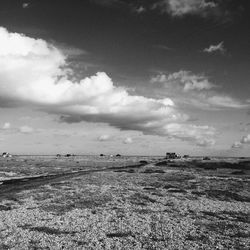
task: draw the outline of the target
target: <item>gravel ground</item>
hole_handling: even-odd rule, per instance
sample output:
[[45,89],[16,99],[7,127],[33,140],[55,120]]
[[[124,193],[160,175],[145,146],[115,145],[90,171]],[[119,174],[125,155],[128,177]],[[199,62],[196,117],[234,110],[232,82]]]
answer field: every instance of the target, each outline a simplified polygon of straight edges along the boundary
[[[0,191],[0,249],[14,249],[18,250],[27,249],[250,249],[250,183],[248,175],[236,176],[224,170],[224,177],[221,170],[212,172],[195,166],[190,163],[177,163],[174,167],[172,163],[156,164],[157,159],[148,159],[148,164],[137,165],[139,159],[99,160],[94,162],[78,159],[39,159],[26,160],[25,176],[44,173],[45,167],[48,173],[58,174],[62,172],[54,168],[64,166],[65,171],[73,170],[94,169],[107,167],[107,171],[93,172],[83,175],[75,175],[36,184],[17,189],[11,189],[7,196]],[[15,172],[25,159],[21,158],[10,161],[6,164],[2,161],[0,171]],[[29,170],[30,165],[35,166],[44,166],[40,169]],[[6,170],[6,165],[12,166]]]

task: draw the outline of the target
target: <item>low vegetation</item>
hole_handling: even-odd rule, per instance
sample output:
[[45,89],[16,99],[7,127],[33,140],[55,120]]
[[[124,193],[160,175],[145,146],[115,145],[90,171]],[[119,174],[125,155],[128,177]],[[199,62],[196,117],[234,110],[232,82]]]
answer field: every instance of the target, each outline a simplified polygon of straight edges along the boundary
[[208,161],[209,163],[194,159],[171,161],[148,158],[144,159],[133,157],[108,158],[100,157],[44,158],[40,157],[15,157],[0,160],[0,238],[0,249],[127,249],[250,249],[250,172],[249,161],[241,162]]

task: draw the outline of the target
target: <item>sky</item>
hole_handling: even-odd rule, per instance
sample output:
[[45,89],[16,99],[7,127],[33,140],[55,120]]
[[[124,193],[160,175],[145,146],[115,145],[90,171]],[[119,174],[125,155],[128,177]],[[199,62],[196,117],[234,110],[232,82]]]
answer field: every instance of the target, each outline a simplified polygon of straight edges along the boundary
[[61,153],[90,154],[163,155],[168,151],[182,154],[222,156],[250,156],[250,7],[247,0],[78,0],[0,0],[0,149],[15,154],[54,154]]

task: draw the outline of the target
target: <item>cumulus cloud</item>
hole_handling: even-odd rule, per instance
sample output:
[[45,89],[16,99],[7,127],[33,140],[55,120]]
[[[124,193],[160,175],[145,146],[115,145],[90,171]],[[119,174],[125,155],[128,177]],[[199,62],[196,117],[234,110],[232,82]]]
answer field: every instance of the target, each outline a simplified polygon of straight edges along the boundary
[[129,144],[133,143],[133,142],[132,138],[128,137],[124,139],[123,142],[125,144]]
[[241,141],[239,141],[243,144],[250,144],[250,134],[247,135],[242,137]]
[[236,100],[233,98],[229,96],[218,95],[214,95],[207,98],[207,102],[213,106],[229,108],[245,108],[249,106],[249,105],[241,103],[240,101]]
[[211,141],[213,136],[216,134],[216,130],[213,127],[196,125],[192,125],[182,124],[173,123],[165,125],[164,129],[167,131],[170,136],[171,137],[175,138],[184,139],[187,141],[195,141],[198,146],[201,146],[201,141]]
[[195,90],[199,91],[203,90],[207,90],[215,87],[205,76],[201,75],[195,75],[188,71],[181,70],[168,75],[163,74],[159,74],[151,78],[151,83],[162,83],[166,85],[164,86],[170,85],[176,88],[177,86],[181,87],[183,91],[190,91]]
[[21,126],[19,129],[19,132],[25,134],[29,134],[34,132],[34,129],[32,127],[24,125],[25,126]]
[[241,148],[245,145],[243,144],[250,144],[250,134],[247,135],[242,137],[240,141],[237,141],[233,143],[232,148]]
[[218,6],[214,1],[202,0],[161,0],[154,4],[153,8],[161,9],[162,12],[166,12],[174,17],[181,17],[185,15],[193,15],[206,16],[216,11],[216,10]]
[[238,142],[234,142],[232,146],[233,149],[242,148],[242,143],[237,141]]
[[22,6],[24,9],[29,7],[30,3],[26,2],[22,4]]
[[140,7],[136,7],[135,6],[134,11],[139,14],[146,12],[146,8],[142,6],[138,6]]
[[213,53],[220,53],[224,54],[226,51],[225,46],[224,48],[224,43],[222,42],[218,43],[220,44],[215,45],[211,45],[207,48],[206,48],[203,50],[204,52],[212,54]]
[[248,108],[249,104],[238,100],[228,95],[218,93],[219,86],[211,83],[207,77],[201,74],[194,74],[188,71],[182,70],[169,74],[159,74],[151,78],[150,81],[153,84],[159,84],[158,88],[165,89],[170,94],[177,100],[182,103],[200,108],[201,109],[212,109],[235,108],[239,109],[242,108]]
[[[140,131],[145,134],[157,135],[178,138],[182,140],[199,140],[203,138],[210,138],[214,132],[213,128],[205,126],[185,125],[185,121],[188,121],[188,116],[179,112],[172,100],[168,98],[157,99],[134,95],[130,95],[125,88],[115,86],[111,78],[105,72],[99,72],[95,75],[83,79],[78,82],[72,82],[67,75],[73,71],[67,67],[66,56],[57,48],[43,40],[31,38],[21,34],[8,32],[5,28],[0,28],[0,104],[3,108],[7,105],[18,106],[23,105],[60,115],[61,121],[68,122],[74,122],[87,121],[105,123],[122,130],[133,130]],[[209,83],[201,83],[203,79],[197,78],[184,85],[185,90],[195,89],[210,88]],[[33,130],[26,126],[19,130],[27,133]]]
[[215,140],[213,139],[202,139],[197,141],[197,145],[201,147],[209,147],[214,145],[215,144]]
[[98,138],[99,142],[100,140],[101,142],[110,140],[110,135],[102,135]]
[[2,128],[5,130],[7,130],[11,128],[11,124],[8,122],[4,123],[4,124]]
[[168,81],[173,82],[178,82],[182,84],[183,86],[183,90],[185,91],[196,90],[200,91],[201,90],[207,90],[212,88],[215,87],[212,83],[210,83],[208,79],[205,76],[201,75],[195,75],[188,71],[185,71],[181,70],[181,71],[173,73],[168,76]]

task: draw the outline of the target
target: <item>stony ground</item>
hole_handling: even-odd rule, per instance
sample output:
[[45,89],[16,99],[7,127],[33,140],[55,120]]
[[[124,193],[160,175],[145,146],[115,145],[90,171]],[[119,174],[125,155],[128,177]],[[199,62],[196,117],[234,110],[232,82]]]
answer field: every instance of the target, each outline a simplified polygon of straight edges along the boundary
[[194,159],[172,162],[160,159],[144,158],[128,158],[122,157],[118,159],[78,157],[69,159],[63,158],[46,158],[16,157],[12,159],[0,159],[0,221],[0,249],[131,249],[250,249],[250,168],[249,161],[205,161]]

